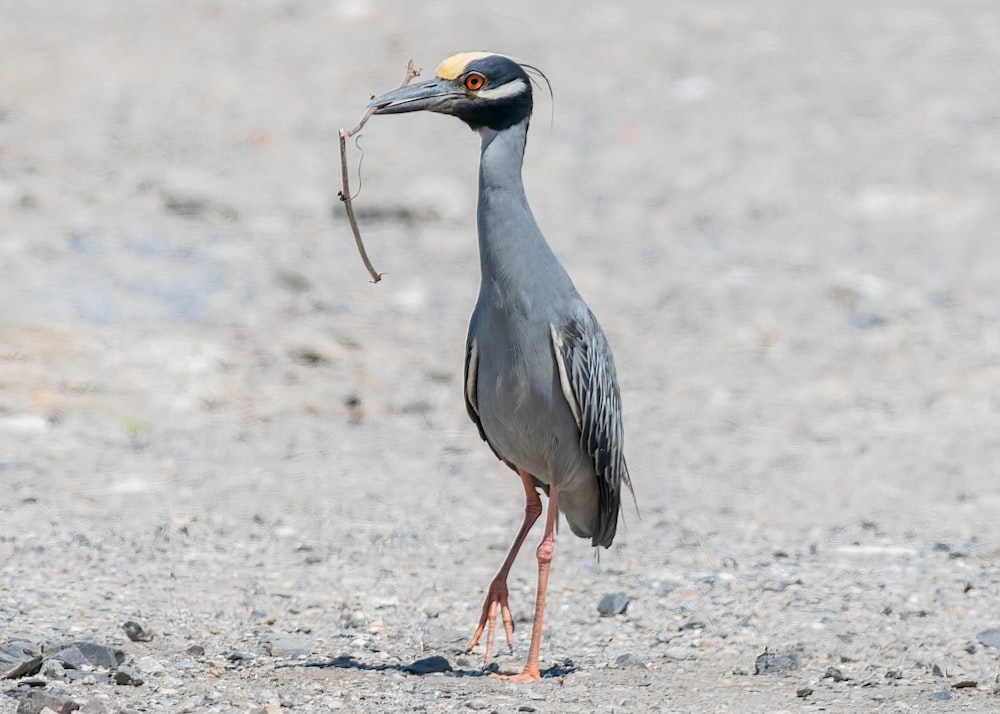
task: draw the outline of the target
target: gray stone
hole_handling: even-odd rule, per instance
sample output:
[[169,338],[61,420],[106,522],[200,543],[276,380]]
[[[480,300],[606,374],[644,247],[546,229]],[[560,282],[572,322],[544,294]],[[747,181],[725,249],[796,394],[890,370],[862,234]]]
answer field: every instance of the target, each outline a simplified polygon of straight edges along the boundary
[[74,701],[70,696],[40,689],[34,689],[27,692],[21,700],[17,709],[17,714],[40,714],[43,709],[47,708],[59,714],[68,714],[81,708],[80,704]]
[[57,661],[67,668],[79,669],[86,664],[96,668],[113,670],[125,660],[124,652],[120,649],[103,646],[92,642],[76,642],[62,647],[48,658]]
[[149,642],[153,640],[153,634],[143,625],[134,621],[126,621],[122,627],[129,639],[134,642]]
[[119,667],[113,674],[113,680],[116,685],[138,686],[143,684],[144,680],[142,675],[137,668],[130,664],[126,664]]
[[754,672],[757,675],[763,675],[778,674],[798,670],[800,666],[800,659],[799,655],[795,650],[789,649],[778,652],[772,652],[766,650],[756,658]]
[[627,609],[630,599],[628,595],[622,592],[608,594],[604,595],[598,605],[598,612],[605,617],[612,616],[624,613]]
[[0,646],[0,679],[13,679],[32,675],[38,672],[43,660],[40,651],[41,647],[36,643],[25,640],[12,640]]
[[447,672],[452,671],[452,667],[446,658],[440,655],[436,655],[427,658],[421,659],[403,667],[404,670],[413,674],[421,675],[438,672]]
[[990,628],[979,633],[978,636],[979,641],[983,646],[995,649],[1000,649],[1000,628]]
[[262,649],[268,656],[296,659],[308,657],[312,649],[312,639],[302,635],[277,632],[271,632],[265,634],[262,640]]

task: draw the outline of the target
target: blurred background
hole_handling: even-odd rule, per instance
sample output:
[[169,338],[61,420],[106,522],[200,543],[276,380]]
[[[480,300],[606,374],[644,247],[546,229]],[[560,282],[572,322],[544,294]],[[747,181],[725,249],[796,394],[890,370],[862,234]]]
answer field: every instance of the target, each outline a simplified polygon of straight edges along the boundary
[[[519,487],[477,436],[462,407],[461,374],[466,325],[479,286],[474,221],[478,138],[451,117],[374,117],[349,150],[362,232],[382,283],[369,284],[339,202],[338,128],[354,126],[372,95],[398,86],[409,58],[429,76],[441,59],[464,49],[502,51],[543,69],[554,91],[538,90],[525,167],[527,193],[543,230],[606,329],[615,350],[625,406],[628,446],[641,518],[627,508],[621,555],[611,555],[624,583],[676,578],[780,549],[797,553],[867,538],[930,552],[942,542],[991,565],[1000,553],[1000,40],[1000,8],[991,2],[744,2],[495,3],[284,0],[72,3],[0,1],[0,506],[8,597],[50,557],[23,558],[39,541],[54,544],[52,566],[81,535],[107,549],[80,553],[95,579],[113,581],[153,551],[171,555],[174,577],[258,580],[258,562],[294,581],[300,559],[280,549],[305,543],[331,561],[324,581],[299,586],[347,601],[394,571],[393,587],[423,588],[430,564],[451,569],[465,546],[475,578],[453,576],[443,586],[471,615],[520,513]],[[579,579],[601,573],[585,544],[563,537]],[[29,623],[47,621],[40,594],[34,609],[17,600]],[[268,599],[249,585],[231,612]],[[169,597],[178,612],[190,604],[180,589]],[[533,566],[526,557],[519,577],[531,588]]]

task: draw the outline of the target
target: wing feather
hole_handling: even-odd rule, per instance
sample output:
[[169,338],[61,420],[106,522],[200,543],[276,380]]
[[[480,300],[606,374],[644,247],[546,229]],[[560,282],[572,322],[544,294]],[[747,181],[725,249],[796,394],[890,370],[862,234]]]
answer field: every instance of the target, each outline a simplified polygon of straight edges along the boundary
[[610,546],[616,533],[623,485],[633,490],[625,458],[621,400],[612,353],[603,332],[592,313],[588,310],[583,320],[574,319],[561,326],[550,325],[555,356],[564,394],[580,429],[580,447],[593,458],[599,487],[600,501],[598,521],[592,540],[593,545]]

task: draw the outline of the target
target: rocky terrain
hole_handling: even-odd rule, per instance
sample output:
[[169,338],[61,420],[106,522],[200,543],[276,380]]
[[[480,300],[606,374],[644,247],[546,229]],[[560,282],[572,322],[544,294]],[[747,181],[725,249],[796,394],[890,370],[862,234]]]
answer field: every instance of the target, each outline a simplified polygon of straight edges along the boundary
[[[1000,707],[1000,80],[1000,8],[989,2],[710,2],[574,4],[284,0],[0,3],[0,712],[500,712],[990,712]],[[628,504],[615,546],[599,555],[563,528],[557,541],[542,650],[544,680],[525,686],[484,677],[481,653],[464,654],[488,583],[519,523],[521,486],[481,441],[462,404],[462,359],[467,322],[478,288],[475,225],[477,138],[451,117],[374,117],[350,151],[364,238],[383,282],[369,284],[338,201],[337,131],[356,122],[370,94],[396,87],[409,57],[428,74],[442,57],[470,48],[507,52],[544,69],[555,91],[539,90],[524,179],[539,223],[605,328],[616,353],[637,507]],[[515,671],[526,654],[535,565],[527,547],[510,578],[516,648],[495,658],[498,671]]]

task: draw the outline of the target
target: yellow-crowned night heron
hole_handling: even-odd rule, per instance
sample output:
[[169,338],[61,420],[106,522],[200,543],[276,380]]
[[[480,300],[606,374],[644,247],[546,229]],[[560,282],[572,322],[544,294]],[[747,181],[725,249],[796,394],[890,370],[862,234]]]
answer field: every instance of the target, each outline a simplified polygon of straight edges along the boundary
[[525,515],[518,534],[488,589],[478,626],[468,648],[470,652],[488,626],[485,659],[489,662],[499,610],[509,646],[513,647],[513,624],[508,605],[507,576],[520,547],[543,508],[537,489],[547,492],[549,502],[543,538],[537,550],[538,582],[532,636],[527,662],[516,680],[539,679],[539,651],[548,572],[552,557],[557,512],[561,510],[576,536],[591,538],[593,546],[610,546],[615,536],[623,485],[632,488],[624,456],[620,395],[612,354],[602,329],[542,235],[526,199],[520,173],[533,103],[531,81],[523,65],[505,56],[478,52],[458,54],[440,63],[434,78],[408,85],[373,99],[370,105],[378,115],[424,110],[457,116],[481,135],[478,211],[481,287],[469,327],[465,365],[465,396],[468,413],[495,454],[521,476],[526,498]]

